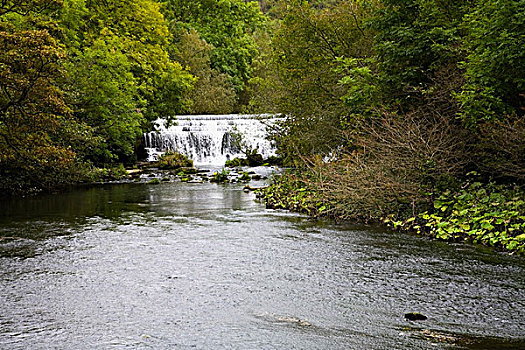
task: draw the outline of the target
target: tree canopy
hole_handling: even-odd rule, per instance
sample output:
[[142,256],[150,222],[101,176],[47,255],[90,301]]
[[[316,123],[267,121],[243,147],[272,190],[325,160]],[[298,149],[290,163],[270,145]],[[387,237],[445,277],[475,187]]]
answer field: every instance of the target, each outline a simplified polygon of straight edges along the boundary
[[75,177],[76,154],[67,144],[66,139],[71,136],[68,129],[71,110],[64,100],[60,82],[64,75],[63,65],[66,53],[51,33],[56,30],[56,23],[49,19],[49,14],[59,2],[2,2],[0,17],[0,179],[0,190],[21,191],[43,188],[51,188],[57,183],[68,183]]
[[[415,134],[405,135],[398,130],[420,132],[421,152],[416,164],[392,165],[391,175],[413,166],[414,181],[432,185],[439,183],[442,171],[453,177],[474,170],[499,179],[523,179],[523,121],[525,105],[524,0],[441,0],[317,0],[313,1],[173,0],[40,0],[36,1],[0,1],[0,168],[3,188],[50,188],[61,182],[75,181],[90,168],[134,163],[142,133],[151,129],[151,121],[184,113],[230,113],[238,111],[282,113],[288,117],[273,136],[281,153],[292,165],[309,164],[312,158],[336,159],[352,153],[377,165],[382,156],[369,151],[372,143],[410,141]],[[430,148],[430,138],[438,143]]]
[[62,24],[66,29],[64,38],[69,51],[67,66],[69,75],[70,87],[66,93],[70,103],[75,106],[74,112],[79,120],[83,121],[93,128],[94,133],[102,138],[97,148],[90,151],[86,156],[96,163],[110,163],[114,161],[125,161],[133,155],[135,141],[140,136],[147,121],[181,112],[188,102],[186,95],[191,89],[194,79],[179,63],[170,59],[168,51],[171,40],[167,25],[160,11],[160,5],[153,0],[98,2],[88,2],[76,0],[66,0],[60,19]]
[[261,12],[257,2],[238,0],[198,0],[194,1],[174,0],[164,0],[164,12],[170,23],[171,32],[175,35],[176,47],[177,42],[184,46],[184,35],[189,30],[193,30],[210,46],[209,55],[210,68],[214,71],[225,75],[231,83],[238,100],[244,89],[246,83],[252,76],[252,63],[258,52],[253,33],[265,24],[265,18]]

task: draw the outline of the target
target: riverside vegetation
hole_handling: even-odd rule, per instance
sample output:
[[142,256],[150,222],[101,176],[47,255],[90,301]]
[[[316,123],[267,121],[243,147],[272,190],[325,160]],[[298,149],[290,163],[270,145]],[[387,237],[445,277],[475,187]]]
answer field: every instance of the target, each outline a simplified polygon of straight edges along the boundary
[[252,75],[251,64],[257,52],[254,33],[264,26],[265,18],[256,3],[237,0],[208,1],[148,0],[119,0],[113,1],[61,0],[0,1],[0,136],[0,193],[21,194],[55,189],[64,185],[93,180],[100,176],[118,176],[121,167],[135,164],[143,132],[150,131],[152,120],[180,113],[230,113],[239,109],[242,104],[246,82]]
[[[152,120],[180,113],[281,113],[287,117],[271,133],[281,160],[294,171],[279,177],[260,194],[270,207],[291,209],[330,219],[384,222],[396,229],[417,232],[448,240],[470,240],[518,253],[525,252],[524,210],[525,148],[525,0],[352,0],[270,0],[252,1],[230,0],[121,0],[109,2],[81,0],[41,0],[29,2],[9,1],[0,2],[0,192],[23,194],[119,174],[136,160],[142,133],[149,130]],[[231,166],[242,164],[242,160],[232,160]]]
[[278,178],[260,194],[270,208],[284,208],[331,219],[386,223],[396,230],[405,230],[448,240],[468,240],[516,253],[525,252],[525,197],[523,187],[525,171],[525,52],[521,49],[525,43],[525,1],[477,1],[380,0],[374,1],[290,1],[285,4],[277,2],[273,13],[278,24],[274,26],[263,60],[257,61],[258,76],[250,87],[257,92],[251,102],[251,107],[284,113],[289,117],[274,136],[279,145],[280,154],[295,171]]

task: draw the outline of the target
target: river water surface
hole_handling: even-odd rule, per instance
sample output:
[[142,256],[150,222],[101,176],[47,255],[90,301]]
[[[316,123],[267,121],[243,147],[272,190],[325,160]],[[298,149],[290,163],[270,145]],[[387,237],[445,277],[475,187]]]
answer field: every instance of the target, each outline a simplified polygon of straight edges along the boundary
[[[0,349],[463,349],[525,349],[525,263],[522,259],[463,244],[447,244],[370,227],[344,226],[313,222],[308,218],[289,213],[267,210],[239,185],[163,183],[159,185],[125,184],[78,189],[68,193],[5,201],[0,204]],[[412,322],[404,318],[406,312],[420,312],[428,317],[426,321]]]

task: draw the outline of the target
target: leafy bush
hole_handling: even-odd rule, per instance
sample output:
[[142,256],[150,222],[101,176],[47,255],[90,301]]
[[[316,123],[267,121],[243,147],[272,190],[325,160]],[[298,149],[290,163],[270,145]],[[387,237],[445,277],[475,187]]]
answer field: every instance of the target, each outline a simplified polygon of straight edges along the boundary
[[525,21],[523,15],[525,11],[525,2],[521,0],[488,0],[476,4],[464,18],[463,25],[467,35],[462,44],[469,51],[465,61],[460,63],[465,70],[466,83],[458,97],[463,107],[461,115],[465,122],[473,127],[484,121],[500,120],[509,115],[516,114],[523,117],[523,93],[525,86],[525,51],[523,50],[525,34]]
[[167,152],[159,158],[158,163],[159,168],[164,169],[177,169],[185,167],[193,167],[193,161],[189,159],[186,155],[174,152]]
[[243,172],[241,176],[239,178],[240,181],[249,181],[251,180],[251,176],[246,172]]
[[265,160],[265,165],[283,165],[283,161],[282,157],[275,156],[271,156]]
[[332,205],[322,201],[318,193],[307,186],[304,179],[293,174],[287,174],[283,176],[273,178],[272,182],[268,187],[257,190],[257,196],[264,200],[267,208],[272,209],[285,209],[310,215],[316,217],[327,215]]
[[210,182],[214,182],[218,183],[227,182],[229,181],[228,174],[229,176],[229,170],[223,169],[219,172],[214,172],[211,178],[210,177]]
[[465,240],[492,246],[519,253],[525,253],[525,193],[521,188],[494,184],[495,183],[484,184],[480,182],[475,182],[466,184],[457,191],[448,190],[443,192],[434,200],[432,209],[402,221],[398,221],[388,218],[384,221],[397,229],[414,231],[420,234],[425,233],[442,240]]
[[225,165],[226,167],[233,168],[237,167],[244,166],[248,165],[247,160],[236,157],[234,159],[225,161]]
[[52,191],[67,185],[76,183],[85,179],[86,167],[76,159],[75,153],[70,150],[52,146],[45,146],[28,144],[26,149],[21,149],[16,151],[7,147],[0,141],[0,194],[17,195],[23,195],[35,193],[42,191]]
[[107,181],[120,180],[128,174],[123,164],[120,164],[110,168],[92,168],[88,173],[88,181],[93,182]]
[[484,185],[478,181],[457,192],[446,191],[434,201],[434,212],[426,212],[418,215],[425,227],[439,239],[462,239],[471,240],[475,243],[502,247],[508,250],[520,253],[525,253],[525,193],[518,189],[492,184]]
[[[227,160],[224,165],[231,168],[243,166],[249,166],[253,167],[258,166],[265,164],[265,160],[263,158],[261,154],[257,153],[257,149],[252,151],[249,150],[245,152],[247,158],[239,158],[237,157],[231,160]],[[268,159],[267,161],[278,162],[279,158],[273,157]]]

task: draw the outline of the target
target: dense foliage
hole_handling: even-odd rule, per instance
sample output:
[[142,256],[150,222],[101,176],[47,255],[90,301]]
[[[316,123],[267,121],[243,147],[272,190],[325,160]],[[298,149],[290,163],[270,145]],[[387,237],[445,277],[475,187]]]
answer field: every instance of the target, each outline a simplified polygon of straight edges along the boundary
[[[278,2],[276,6],[278,22],[270,39],[267,64],[261,67],[261,78],[252,81],[254,91],[264,92],[253,98],[252,107],[282,112],[289,117],[274,136],[280,146],[279,150],[288,162],[298,167],[296,172],[277,180],[263,195],[269,206],[291,209],[338,219],[386,220],[445,239],[467,239],[519,252],[523,251],[523,190],[525,162],[523,41],[525,37],[525,2],[521,0],[457,1],[410,0],[352,1],[296,1]],[[473,170],[481,175],[475,184],[464,185]]]
[[[152,121],[160,117],[168,118],[182,112],[205,113],[230,112],[239,105],[245,82],[251,77],[251,61],[257,53],[253,37],[254,31],[263,25],[264,19],[256,4],[239,0],[219,1],[191,1],[124,0],[108,1],[74,0],[41,0],[37,1],[0,1],[0,150],[0,192],[13,193],[52,189],[64,184],[93,179],[98,174],[120,172],[122,165],[136,162],[136,149],[143,132],[149,129]],[[97,170],[114,166],[116,170]]]
[[58,1],[30,2],[3,2],[0,11],[0,190],[5,189],[12,191],[31,191],[42,188],[50,188],[59,183],[68,183],[77,177],[77,160],[75,152],[67,144],[67,138],[75,136],[70,131],[71,121],[71,111],[65,102],[60,83],[63,74],[64,50],[52,35],[56,28],[56,24],[49,20],[49,14],[59,5]]
[[467,80],[459,97],[463,106],[462,115],[466,122],[474,125],[487,120],[504,119],[509,115],[518,115],[521,119],[524,115],[525,97],[525,53],[523,49],[525,42],[525,1],[514,0],[501,1],[491,0],[478,3],[476,7],[465,16],[463,25],[466,35],[464,46],[467,53],[465,61],[461,62],[461,66],[465,71],[465,76]]
[[363,31],[363,22],[370,8],[358,6],[352,2],[340,1],[337,5],[319,9],[303,1],[288,1],[280,6],[282,20],[278,24],[271,41],[271,53],[267,53],[268,58],[259,64],[259,69],[264,72],[258,79],[252,80],[254,96],[252,103],[253,108],[262,110],[285,113],[288,117],[288,121],[280,132],[280,150],[283,155],[306,155],[329,152],[345,141],[340,125],[348,119],[350,114],[343,101],[346,90],[338,82],[345,77],[341,68],[341,57],[353,57],[359,65],[370,56],[373,38],[372,34]]
[[[99,1],[89,0],[0,1],[0,192],[10,192],[48,189],[103,173],[121,173],[122,164],[134,163],[139,138],[154,119],[184,113],[227,113],[238,111],[281,113],[287,117],[271,134],[284,161],[297,171],[276,181],[264,194],[269,206],[297,210],[338,219],[386,220],[398,228],[406,228],[446,239],[468,239],[519,252],[523,251],[523,186],[525,179],[525,0],[311,0],[256,0],[134,0]],[[178,166],[180,159],[167,155],[166,166]],[[100,171],[96,167],[117,167],[115,171]],[[467,174],[479,174],[474,182]]]
[[455,191],[448,189],[435,198],[432,208],[402,221],[396,221],[393,216],[385,218],[384,222],[400,230],[415,231],[419,234],[431,234],[440,239],[451,240],[467,240],[513,251],[520,253],[525,253],[525,203],[523,190],[515,186],[497,185],[493,183],[485,184],[475,181],[469,181]]
[[135,141],[141,134],[146,121],[183,111],[186,95],[192,86],[193,78],[179,63],[170,59],[168,52],[170,41],[168,27],[160,11],[160,5],[153,0],[98,2],[88,2],[76,0],[66,0],[59,18],[64,28],[64,41],[68,50],[68,61],[66,65],[68,72],[68,87],[66,95],[77,119],[88,124],[100,141],[92,148],[87,151],[85,156],[97,164],[110,164],[114,162],[126,162],[133,154]]
[[438,238],[445,239],[467,239],[493,246],[499,246],[520,253],[525,253],[525,203],[523,190],[506,186],[498,186],[492,183],[485,185],[479,182],[465,184],[465,186],[455,192],[448,190],[442,193],[434,202],[433,213],[425,212],[418,215],[416,223],[422,223],[412,227],[420,232],[426,228],[435,233]]
[[189,110],[193,113],[229,113],[238,109],[240,104],[244,104],[243,97],[246,82],[252,77],[252,62],[258,53],[253,34],[260,28],[264,26],[265,19],[260,10],[257,2],[237,0],[163,0],[164,12],[170,24],[170,29],[175,37],[175,41],[173,49],[174,54],[182,59],[190,71],[196,75],[200,81],[193,96],[194,106]]

